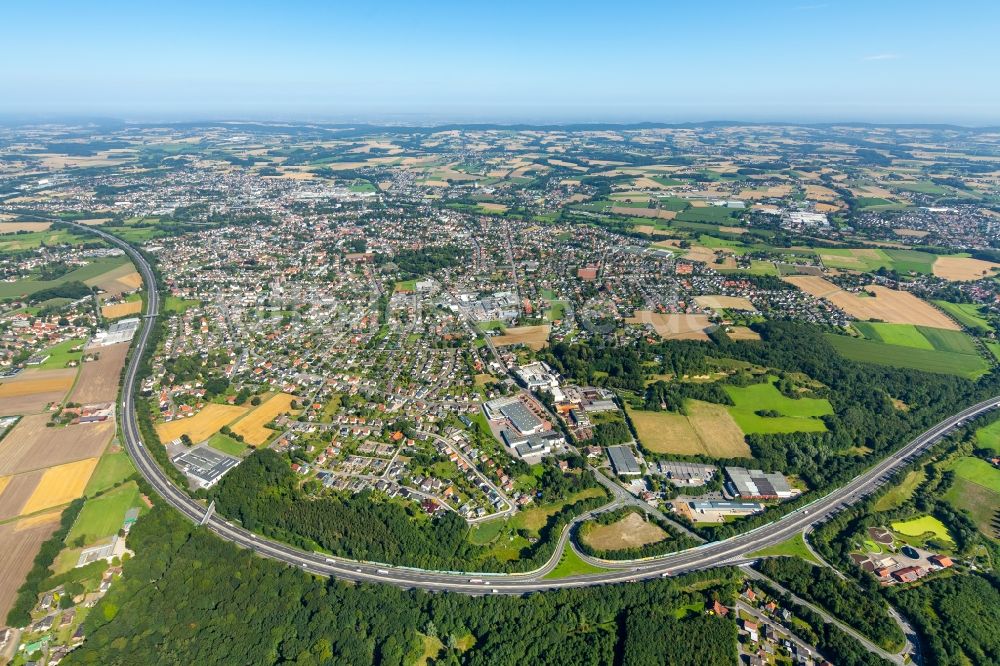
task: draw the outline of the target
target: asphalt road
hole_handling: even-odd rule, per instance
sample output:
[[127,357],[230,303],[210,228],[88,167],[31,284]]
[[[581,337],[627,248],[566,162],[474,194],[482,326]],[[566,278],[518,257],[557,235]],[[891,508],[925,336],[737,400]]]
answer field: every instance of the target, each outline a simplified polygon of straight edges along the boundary
[[[556,565],[569,536],[568,528],[561,535],[553,558],[538,570],[523,574],[494,574],[431,571],[377,563],[361,562],[304,551],[279,542],[260,537],[213,513],[204,526],[222,538],[269,558],[281,561],[315,574],[357,581],[386,583],[408,588],[449,591],[470,594],[521,594],[548,589],[581,587],[664,577],[701,569],[745,563],[748,554],[780,542],[812,525],[823,521],[876,489],[897,470],[964,421],[1000,405],[1000,397],[995,397],[961,411],[925,432],[848,484],[815,501],[808,506],[752,531],[722,541],[707,543],[688,550],[639,561],[613,563],[615,569],[599,573],[551,579],[544,578]],[[139,435],[133,398],[140,358],[148,342],[151,327],[146,325],[141,328],[125,374],[120,408],[123,440],[127,450],[140,472],[167,503],[196,523],[202,522],[206,508],[177,488],[157,464],[143,444]],[[143,256],[127,243],[99,229],[80,226],[125,250],[136,265],[147,288],[146,318],[159,316],[159,297],[151,268]]]

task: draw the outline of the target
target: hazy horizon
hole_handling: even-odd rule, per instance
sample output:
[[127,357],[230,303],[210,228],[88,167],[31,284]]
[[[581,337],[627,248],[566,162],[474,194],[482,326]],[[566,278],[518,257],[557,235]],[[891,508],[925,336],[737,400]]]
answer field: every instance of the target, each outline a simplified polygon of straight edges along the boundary
[[519,2],[488,8],[449,2],[420,7],[390,1],[376,17],[354,5],[342,7],[298,1],[276,5],[258,2],[176,3],[167,8],[138,6],[116,0],[95,5],[57,0],[4,7],[14,29],[6,40],[7,67],[0,68],[0,116],[100,116],[140,121],[218,120],[223,119],[362,122],[420,118],[419,124],[438,122],[704,122],[715,119],[755,122],[828,122],[1000,124],[1000,89],[991,84],[1000,49],[992,33],[1000,18],[1000,7],[973,3],[887,2],[883,3],[783,1],[765,5],[733,2],[674,7],[649,2],[532,4]]

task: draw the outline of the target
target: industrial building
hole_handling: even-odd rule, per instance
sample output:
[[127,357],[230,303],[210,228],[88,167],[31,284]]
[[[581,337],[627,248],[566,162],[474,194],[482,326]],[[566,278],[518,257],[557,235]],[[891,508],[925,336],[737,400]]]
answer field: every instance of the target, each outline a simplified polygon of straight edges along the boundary
[[620,476],[633,476],[641,474],[641,466],[629,446],[611,446],[607,448],[607,453],[612,467],[615,473]]
[[725,472],[729,479],[726,485],[727,490],[734,496],[744,499],[787,499],[796,494],[790,487],[785,477],[779,473],[766,473],[761,470],[750,470],[740,467],[726,467]]
[[240,459],[219,452],[206,446],[199,446],[174,457],[172,462],[183,472],[200,488],[209,488],[215,485],[222,477],[226,473],[240,463]]

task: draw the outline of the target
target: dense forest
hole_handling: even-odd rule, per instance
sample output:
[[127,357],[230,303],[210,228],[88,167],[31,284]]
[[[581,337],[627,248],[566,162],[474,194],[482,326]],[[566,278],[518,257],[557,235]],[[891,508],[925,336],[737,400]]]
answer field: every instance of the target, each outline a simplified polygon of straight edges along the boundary
[[[572,517],[606,502],[601,496],[567,505],[553,515],[540,532],[540,538],[512,562],[501,562],[487,555],[487,548],[472,544],[466,537],[469,527],[463,518],[447,510],[430,519],[416,504],[375,499],[369,491],[357,495],[335,494],[312,498],[299,487],[300,477],[291,470],[288,460],[272,450],[264,449],[256,452],[226,476],[211,493],[219,513],[238,520],[248,529],[310,550],[322,549],[341,556],[370,561],[444,570],[488,570],[495,571],[530,570],[542,565],[552,555],[555,540]],[[589,474],[563,475],[561,488],[568,494],[594,482]]]
[[394,262],[402,273],[413,276],[422,276],[444,268],[449,268],[460,264],[467,260],[469,253],[466,249],[450,245],[439,247],[428,247],[416,250],[401,250],[391,257],[379,255],[378,262],[383,263],[389,261]]
[[918,586],[890,590],[890,597],[894,605],[915,623],[922,637],[928,663],[944,666],[958,666],[966,664],[981,666],[1000,664],[1000,633],[996,632],[1000,624],[1000,580],[994,577],[969,574],[934,579]]
[[718,570],[655,582],[539,593],[523,597],[431,594],[378,585],[354,585],[316,578],[235,547],[194,526],[169,509],[158,505],[134,526],[129,540],[137,555],[124,564],[124,574],[86,619],[87,641],[65,659],[64,664],[298,664],[381,664],[389,666],[415,662],[428,642],[438,651],[435,663],[474,666],[664,664],[683,666],[731,666],[736,655],[736,628],[732,621],[691,612],[679,620],[674,612],[683,607],[701,606],[714,597],[731,602],[737,587],[732,570]]

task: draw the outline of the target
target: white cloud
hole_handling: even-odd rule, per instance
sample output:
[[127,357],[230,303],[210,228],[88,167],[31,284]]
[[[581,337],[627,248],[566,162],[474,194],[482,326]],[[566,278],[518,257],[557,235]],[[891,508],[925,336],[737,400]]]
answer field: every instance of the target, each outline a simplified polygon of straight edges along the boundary
[[877,61],[892,60],[899,59],[901,56],[895,53],[884,53],[880,54],[869,55],[864,57],[863,56],[862,60],[867,61]]

